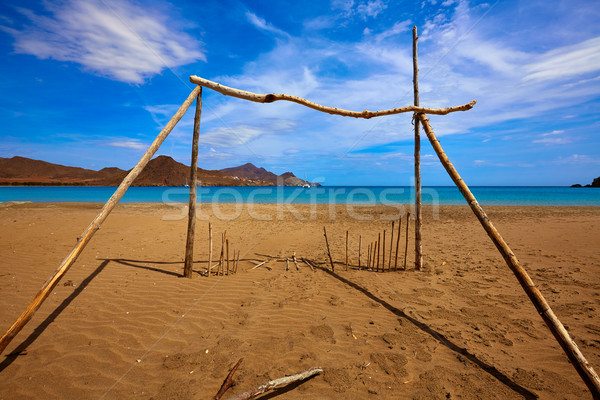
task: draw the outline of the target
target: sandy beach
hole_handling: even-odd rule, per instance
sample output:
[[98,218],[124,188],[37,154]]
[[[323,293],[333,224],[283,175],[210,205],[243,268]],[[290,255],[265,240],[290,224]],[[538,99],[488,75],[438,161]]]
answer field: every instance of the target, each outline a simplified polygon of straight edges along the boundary
[[[244,359],[225,398],[243,392],[269,380],[319,366],[325,372],[301,384],[276,392],[278,399],[365,399],[525,398],[560,399],[592,398],[468,206],[425,207],[423,231],[424,271],[413,270],[414,244],[411,224],[407,271],[378,273],[357,269],[359,233],[363,238],[362,264],[366,263],[366,247],[385,229],[389,236],[392,221],[409,209],[380,206],[317,206],[235,205],[203,206],[196,228],[194,279],[181,279],[187,222],[184,209],[155,204],[118,205],[75,264],[20,334],[12,342],[4,353],[20,353],[0,359],[0,399],[208,399],[215,395],[229,370],[240,358]],[[484,207],[492,221],[517,255],[593,367],[600,371],[600,207]],[[0,206],[0,329],[2,333],[13,323],[75,243],[102,205],[92,204],[23,204]],[[221,232],[227,230],[231,250],[241,250],[239,272],[230,276],[201,276],[208,262],[208,219],[213,223],[214,261],[218,258]],[[286,259],[294,254],[314,261],[320,267],[313,271],[302,262],[286,271]],[[336,269],[331,273],[322,228],[326,226]],[[350,235],[350,267],[345,271],[345,230]],[[404,229],[403,224],[399,265],[403,265]],[[266,267],[252,268],[267,259]]]

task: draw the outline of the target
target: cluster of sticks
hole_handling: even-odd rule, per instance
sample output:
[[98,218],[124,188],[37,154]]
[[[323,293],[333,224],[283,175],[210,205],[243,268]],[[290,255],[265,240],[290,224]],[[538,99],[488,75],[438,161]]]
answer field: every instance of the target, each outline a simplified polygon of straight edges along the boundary
[[[221,248],[219,260],[216,264],[212,265],[213,248],[212,231],[212,224],[209,222],[208,228],[209,232],[209,256],[206,275],[210,276],[213,269],[217,267],[216,276],[222,275],[221,276],[237,273],[240,256],[240,251],[233,250],[233,258],[230,259],[230,255],[229,249],[230,247],[226,229],[221,235]],[[231,259],[231,269],[230,266],[230,261]]]
[[[359,235],[358,256],[358,269],[366,268],[378,272],[382,272],[386,271],[386,230],[383,230],[383,235],[379,233],[377,239],[370,243],[367,247],[367,263],[363,266],[361,261],[362,249],[362,235]],[[398,271],[398,263],[399,249],[402,230],[402,216],[398,221],[398,227],[395,248],[395,256],[393,257],[395,221],[392,222],[389,246],[389,254],[387,266],[387,271],[392,271],[392,258],[394,258],[394,263],[393,270]],[[407,262],[408,242],[408,238],[410,219],[410,213],[406,213],[406,226],[403,270],[406,270]],[[345,270],[348,271],[349,261],[348,251],[349,247],[349,231],[346,231],[345,250]],[[329,246],[326,229],[324,226],[324,235],[329,259],[332,271],[335,271],[334,263]]]
[[[266,256],[270,259],[260,262],[256,262],[252,260],[249,261],[256,265],[249,270],[253,270],[260,267],[268,268],[266,269],[271,270],[271,268],[267,266],[267,263],[271,261],[282,262],[284,259],[278,259],[271,256]],[[297,257],[294,251],[291,259],[297,271],[301,271],[299,266]],[[315,266],[312,262],[308,260],[301,256],[302,261],[314,272],[315,270]],[[285,270],[289,272],[290,266],[290,257],[285,257],[286,266]]]

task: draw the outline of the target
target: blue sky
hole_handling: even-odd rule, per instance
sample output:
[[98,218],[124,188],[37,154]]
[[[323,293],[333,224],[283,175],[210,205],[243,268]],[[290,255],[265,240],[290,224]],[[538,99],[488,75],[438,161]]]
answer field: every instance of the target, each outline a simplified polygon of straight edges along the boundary
[[[379,110],[412,104],[411,26],[418,25],[421,105],[434,108],[479,101],[472,111],[429,118],[446,152],[469,185],[565,185],[590,182],[600,174],[600,8],[595,1],[497,1],[481,2],[453,0],[397,1],[374,0],[292,1],[112,1],[16,1],[0,3],[0,117],[3,122],[0,144],[0,157],[24,156],[62,164],[97,169],[108,166],[130,169],[192,89],[188,76],[197,75],[234,87],[261,93],[289,93],[321,104],[353,110]],[[260,104],[232,98],[204,89],[199,167],[215,170],[250,162],[280,174],[289,171],[329,185],[409,185],[413,184],[413,130],[410,114],[360,120],[323,114],[290,102]],[[165,154],[189,165],[193,117],[193,106],[156,154]],[[452,184],[423,134],[423,185]]]

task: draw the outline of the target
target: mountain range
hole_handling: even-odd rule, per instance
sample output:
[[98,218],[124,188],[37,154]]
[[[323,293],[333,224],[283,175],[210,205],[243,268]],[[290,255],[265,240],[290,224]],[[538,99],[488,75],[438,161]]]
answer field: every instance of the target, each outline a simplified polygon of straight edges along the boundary
[[[104,168],[98,171],[94,170],[60,165],[38,160],[16,156],[11,158],[0,158],[0,185],[71,185],[94,186],[118,186],[129,172],[115,167]],[[205,186],[301,186],[308,182],[296,177],[291,171],[278,175],[249,163],[240,166],[218,170],[206,170],[198,167],[198,185]],[[190,167],[176,161],[172,158],[167,156],[158,156],[150,161],[134,182],[132,186],[184,186],[189,184]],[[314,182],[310,185],[319,185]]]

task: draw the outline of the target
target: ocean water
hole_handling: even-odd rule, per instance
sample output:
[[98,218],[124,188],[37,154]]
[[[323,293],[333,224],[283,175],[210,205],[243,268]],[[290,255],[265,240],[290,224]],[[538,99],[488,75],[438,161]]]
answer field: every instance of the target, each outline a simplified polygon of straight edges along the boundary
[[[414,202],[414,189],[410,187],[329,186],[308,188],[292,187],[198,187],[197,202],[208,203],[335,204],[409,204]],[[600,206],[600,188],[541,187],[537,186],[519,187],[470,187],[481,205],[566,206]],[[115,191],[117,187],[71,187],[67,186],[53,187],[42,186],[22,187],[5,186],[0,188],[0,202],[15,201],[29,201],[37,203],[50,202],[84,202],[105,203]],[[181,187],[131,187],[120,202],[129,203],[187,203],[189,198],[189,188]],[[457,188],[452,186],[422,187],[422,203],[429,205],[465,205],[465,201]]]

